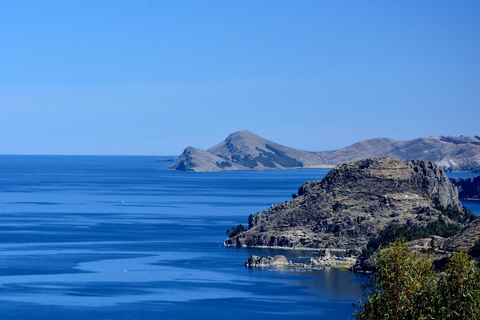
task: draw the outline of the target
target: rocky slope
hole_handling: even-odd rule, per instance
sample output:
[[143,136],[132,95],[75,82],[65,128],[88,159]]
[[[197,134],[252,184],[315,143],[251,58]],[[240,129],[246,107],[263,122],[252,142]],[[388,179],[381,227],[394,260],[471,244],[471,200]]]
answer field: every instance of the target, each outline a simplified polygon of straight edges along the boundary
[[287,147],[263,138],[248,131],[240,131],[232,134],[219,144],[205,151],[189,147],[169,169],[191,171],[252,170],[283,169],[308,167],[333,166],[341,163],[376,157],[392,157],[406,161],[412,159],[426,160],[435,162],[445,169],[455,171],[480,171],[480,137],[466,137],[436,136],[426,137],[405,141],[397,141],[385,138],[379,138],[362,141],[348,147],[332,151],[318,152],[309,152]]
[[473,221],[466,227],[461,231],[455,235],[449,238],[447,238],[442,248],[448,252],[454,252],[463,251],[467,252],[471,250],[475,244],[476,241],[480,240],[480,218]]
[[463,214],[457,190],[450,182],[441,167],[430,162],[414,160],[406,162],[391,158],[385,159],[369,159],[339,165],[328,173],[324,179],[303,184],[300,188],[297,197],[291,201],[273,206],[262,213],[250,216],[248,230],[224,241],[225,246],[245,247],[262,246],[273,247],[355,249],[363,248],[370,238],[377,235],[379,231],[389,224],[425,224],[437,220],[441,215],[443,220],[449,223],[457,223],[440,212],[447,209],[459,215]]
[[177,161],[169,167],[169,169],[194,172],[197,171],[206,171],[233,170],[242,170],[243,167],[234,163],[229,163],[229,166],[224,166],[218,165],[223,163],[226,160],[204,150],[188,146],[179,157]]

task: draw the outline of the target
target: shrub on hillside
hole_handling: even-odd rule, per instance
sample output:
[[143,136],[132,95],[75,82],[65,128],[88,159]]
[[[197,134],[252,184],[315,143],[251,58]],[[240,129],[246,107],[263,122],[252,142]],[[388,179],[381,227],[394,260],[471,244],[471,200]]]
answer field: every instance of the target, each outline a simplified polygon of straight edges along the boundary
[[362,320],[385,319],[444,319],[461,320],[480,319],[480,272],[478,262],[474,265],[469,261],[466,253],[454,253],[449,257],[444,271],[440,276],[436,276],[432,262],[425,253],[416,255],[410,251],[404,239],[395,242],[385,249],[380,251],[373,264],[378,272],[370,276],[370,283],[363,285],[366,290],[365,301],[353,305],[354,309],[352,318]]
[[246,231],[247,229],[241,224],[240,224],[235,227],[236,226],[231,227],[233,228],[227,229],[226,233],[229,237],[230,238],[234,237],[242,232]]

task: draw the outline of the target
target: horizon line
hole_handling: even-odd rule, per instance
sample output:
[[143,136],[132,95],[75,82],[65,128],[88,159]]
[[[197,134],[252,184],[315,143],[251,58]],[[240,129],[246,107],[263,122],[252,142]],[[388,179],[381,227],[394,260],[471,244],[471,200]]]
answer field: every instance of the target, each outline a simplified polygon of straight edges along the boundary
[[13,154],[0,154],[0,158],[2,156],[114,156],[119,157],[121,156],[132,157],[177,157],[180,155],[171,155],[165,154],[161,155],[145,154],[15,154],[11,153]]

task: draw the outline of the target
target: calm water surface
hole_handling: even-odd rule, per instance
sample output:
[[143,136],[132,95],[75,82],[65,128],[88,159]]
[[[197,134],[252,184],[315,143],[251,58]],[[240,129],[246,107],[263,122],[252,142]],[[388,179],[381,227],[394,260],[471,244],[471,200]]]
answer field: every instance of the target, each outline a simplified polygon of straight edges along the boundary
[[[350,319],[351,304],[362,296],[360,283],[367,280],[365,276],[335,269],[305,272],[247,269],[242,265],[251,253],[272,255],[280,253],[299,262],[308,255],[304,252],[225,248],[220,246],[227,228],[246,221],[249,214],[262,211],[274,203],[287,201],[304,181],[322,178],[328,170],[316,169],[258,172],[189,173],[164,170],[169,162],[156,162],[156,157],[118,157],[0,156],[0,313],[4,319],[270,319]],[[478,201],[466,204],[478,214]]]
[[[288,200],[303,182],[323,177],[327,171],[323,169],[256,172],[189,173],[164,170],[169,163],[155,161],[156,157],[73,157],[51,156],[1,156],[0,161],[0,313],[3,319],[283,319],[349,319],[351,312],[350,304],[361,297],[360,283],[366,280],[364,276],[334,269],[311,272],[295,272],[247,269],[242,265],[251,253],[274,255],[279,252],[220,247],[226,229],[239,223],[246,224],[248,215],[268,208],[271,204]],[[290,259],[301,260],[305,253],[286,251]]]

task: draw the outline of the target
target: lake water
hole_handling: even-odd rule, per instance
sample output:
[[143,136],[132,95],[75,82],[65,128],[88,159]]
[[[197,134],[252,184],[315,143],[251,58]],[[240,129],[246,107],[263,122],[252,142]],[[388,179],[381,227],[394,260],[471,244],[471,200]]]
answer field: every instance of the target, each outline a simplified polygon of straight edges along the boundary
[[[247,269],[242,264],[252,254],[272,255],[283,254],[292,260],[301,261],[308,255],[304,252],[225,248],[221,246],[227,228],[246,221],[249,214],[263,211],[272,204],[289,200],[304,181],[322,178],[329,170],[320,169],[250,172],[191,173],[164,170],[170,162],[156,162],[157,157],[45,156],[0,156],[0,313],[4,319],[213,319],[350,319],[352,303],[362,297],[361,282],[367,281],[366,276],[336,269],[304,272],[264,269]],[[467,206],[479,214],[478,202],[468,202]]]

